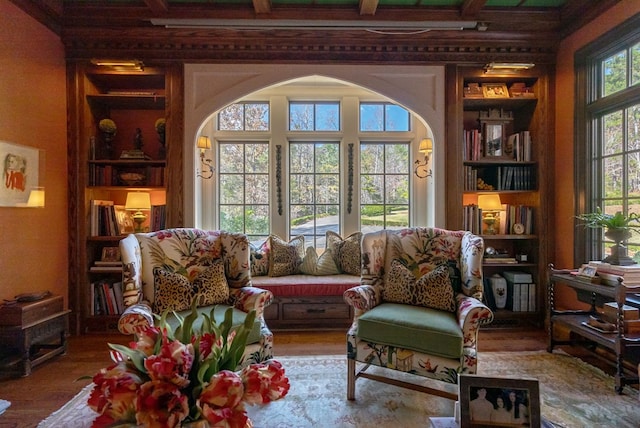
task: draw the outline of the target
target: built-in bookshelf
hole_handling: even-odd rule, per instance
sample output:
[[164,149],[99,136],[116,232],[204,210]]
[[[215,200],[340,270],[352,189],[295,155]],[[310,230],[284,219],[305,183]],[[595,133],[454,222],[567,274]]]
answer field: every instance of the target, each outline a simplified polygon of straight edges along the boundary
[[[89,61],[69,61],[68,66],[71,147],[73,151],[70,182],[70,200],[75,204],[70,209],[70,225],[72,232],[72,251],[70,267],[70,305],[73,309],[71,330],[77,333],[111,331],[117,328],[118,314],[122,312],[121,292],[122,266],[117,264],[117,260],[103,260],[104,251],[117,248],[121,239],[129,233],[158,230],[169,226],[171,221],[180,222],[182,203],[173,203],[182,199],[179,193],[169,191],[181,180],[181,145],[177,133],[172,133],[171,110],[178,111],[182,96],[175,97],[182,75],[177,67],[144,65],[138,69],[119,69],[94,65]],[[128,193],[148,193],[150,204],[141,211],[145,217],[137,224],[132,216],[140,211],[127,206]],[[171,145],[172,138],[179,141]]]
[[[549,112],[549,76],[545,67],[536,65],[533,69],[503,75],[487,74],[481,66],[447,66],[447,97],[449,117],[447,128],[447,228],[468,230],[483,237],[486,250],[483,265],[485,284],[485,301],[495,312],[493,327],[520,326],[526,324],[543,325],[545,304],[544,291],[545,270],[547,265],[548,223],[545,215],[549,193],[549,184],[544,174],[549,155],[547,148],[553,146]],[[508,304],[497,308],[491,279],[498,276],[504,280]],[[518,272],[528,280],[515,283],[504,278],[504,272]],[[488,209],[482,203],[489,195],[500,200]]]

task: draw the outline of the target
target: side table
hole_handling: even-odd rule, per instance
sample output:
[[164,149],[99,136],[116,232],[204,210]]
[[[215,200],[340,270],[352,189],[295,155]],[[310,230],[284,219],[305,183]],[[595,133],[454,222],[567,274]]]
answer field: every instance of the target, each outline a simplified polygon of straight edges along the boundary
[[0,307],[0,344],[3,351],[0,361],[0,377],[28,376],[31,372],[32,368],[58,355],[66,353],[67,348],[68,322],[69,310],[62,310],[62,296],[53,296],[34,302],[17,303]]

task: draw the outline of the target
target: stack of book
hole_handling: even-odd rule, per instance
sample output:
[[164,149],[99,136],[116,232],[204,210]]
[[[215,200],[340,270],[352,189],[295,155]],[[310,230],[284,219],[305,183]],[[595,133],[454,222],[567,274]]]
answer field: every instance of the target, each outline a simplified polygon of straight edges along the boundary
[[596,272],[601,281],[602,284],[613,285],[617,285],[619,276],[623,278],[623,282],[627,285],[640,285],[640,264],[624,266],[620,265],[611,265],[611,264],[599,261],[590,261],[588,265],[596,268]]
[[536,311],[536,284],[533,283],[533,279],[530,273],[518,271],[503,271],[502,276],[507,280],[507,309],[510,309],[515,312],[531,312]]
[[121,314],[124,308],[122,289],[122,281],[114,281],[102,280],[91,283],[91,315],[116,315]]

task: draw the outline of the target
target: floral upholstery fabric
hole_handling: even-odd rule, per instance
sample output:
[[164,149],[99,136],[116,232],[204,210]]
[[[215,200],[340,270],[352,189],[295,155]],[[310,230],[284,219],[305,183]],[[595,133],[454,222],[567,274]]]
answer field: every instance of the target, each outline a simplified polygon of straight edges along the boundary
[[192,228],[174,228],[154,232],[131,234],[119,242],[123,264],[123,288],[128,295],[125,299],[126,308],[119,321],[118,328],[123,334],[130,334],[136,329],[153,322],[152,310],[155,299],[153,268],[158,267],[169,273],[178,274],[186,278],[191,286],[197,285],[199,291],[207,290],[208,297],[217,300],[221,296],[208,288],[219,285],[219,270],[216,266],[222,266],[228,289],[228,296],[223,303],[247,313],[252,310],[256,310],[256,317],[262,324],[259,343],[248,344],[245,354],[251,361],[259,362],[272,356],[273,336],[264,321],[264,308],[272,302],[273,294],[269,291],[250,286],[250,250],[247,235],[222,231],[209,231]]
[[269,245],[270,239],[266,239],[260,246],[255,246],[252,244],[250,248],[250,253],[251,277],[264,276],[268,275],[269,269],[269,254],[270,256]]
[[[348,395],[355,393],[355,361],[394,369],[450,383],[457,383],[458,373],[477,373],[477,339],[480,326],[493,321],[493,312],[482,303],[483,282],[482,263],[484,244],[482,238],[465,231],[451,231],[435,228],[409,228],[400,230],[384,230],[363,234],[361,247],[362,267],[361,284],[344,292],[344,299],[354,310],[354,319],[347,336],[347,357],[349,362]],[[462,351],[460,359],[431,355],[412,349],[406,349],[386,343],[373,343],[358,339],[358,318],[391,297],[413,305],[425,304],[429,308],[439,307],[447,317],[453,312],[462,333],[461,345]],[[427,300],[416,299],[412,296],[401,296],[400,289],[389,288],[389,280],[402,284],[423,281],[422,287],[436,287],[438,291]],[[462,291],[455,293],[453,288],[457,283]]]

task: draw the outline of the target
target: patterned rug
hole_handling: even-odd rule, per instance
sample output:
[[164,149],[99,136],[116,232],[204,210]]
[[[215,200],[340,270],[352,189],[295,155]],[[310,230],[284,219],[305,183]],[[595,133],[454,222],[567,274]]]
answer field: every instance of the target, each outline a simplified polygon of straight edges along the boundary
[[[248,412],[256,428],[327,427],[428,427],[428,416],[453,416],[454,403],[449,400],[388,385],[366,379],[356,381],[356,401],[346,401],[346,356],[307,356],[302,357],[280,357],[290,381],[291,388],[287,397],[263,407],[251,407]],[[541,405],[542,416],[558,427],[597,427],[636,428],[640,426],[640,403],[637,390],[627,386],[621,396],[614,392],[614,379],[600,370],[568,355],[558,352],[551,354],[543,352],[493,352],[481,353],[479,359],[479,373],[488,376],[537,378],[540,383]],[[39,424],[40,428],[67,427],[89,427],[95,415],[85,404],[92,385],[88,385],[68,403]]]

